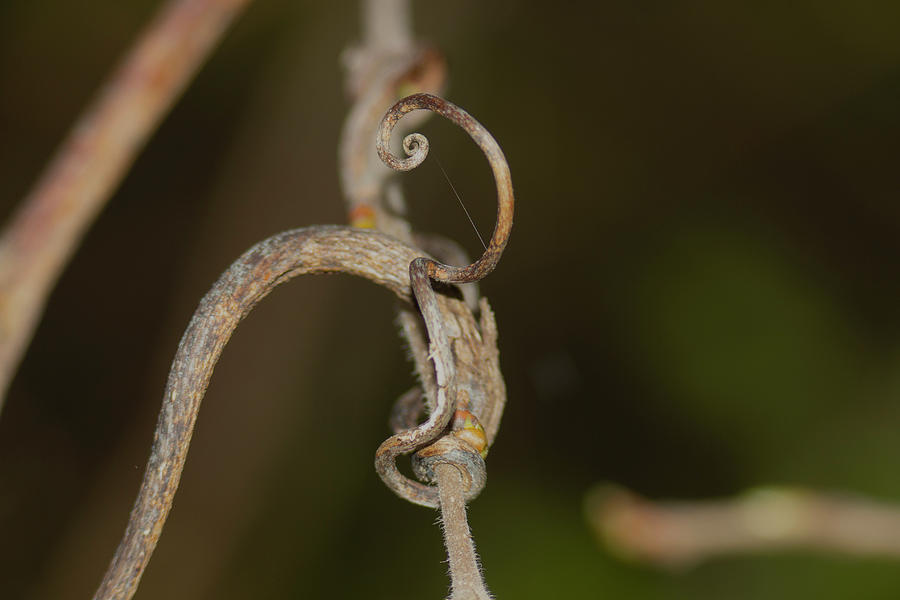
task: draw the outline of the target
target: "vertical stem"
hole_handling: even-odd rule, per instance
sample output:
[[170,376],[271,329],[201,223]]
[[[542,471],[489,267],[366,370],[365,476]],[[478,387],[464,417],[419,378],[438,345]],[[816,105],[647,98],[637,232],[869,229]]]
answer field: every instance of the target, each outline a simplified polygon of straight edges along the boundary
[[467,522],[465,500],[465,485],[463,475],[456,466],[449,464],[437,464],[435,469],[440,495],[441,516],[451,575],[451,585],[452,593],[449,600],[487,600],[491,598],[485,587],[478,563],[473,539]]
[[411,27],[412,20],[409,0],[360,0],[362,41],[345,51],[346,87],[354,102],[345,120],[339,143],[339,169],[342,191],[347,202],[349,218],[352,226],[380,229],[406,242],[411,243],[411,228],[405,218],[404,199],[397,183],[389,181],[392,172],[385,168],[373,151],[372,140],[385,110],[396,100],[401,90],[414,90],[440,93],[446,76],[444,61],[437,52],[415,41]]
[[405,51],[413,47],[411,13],[409,0],[364,0],[362,8],[362,20],[365,45],[370,48],[377,48],[383,50]]

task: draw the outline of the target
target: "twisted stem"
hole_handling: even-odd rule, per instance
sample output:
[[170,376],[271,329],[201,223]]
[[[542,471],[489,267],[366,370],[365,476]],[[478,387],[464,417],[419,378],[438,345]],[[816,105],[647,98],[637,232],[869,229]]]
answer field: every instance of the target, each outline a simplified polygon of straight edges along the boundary
[[414,428],[395,434],[382,443],[376,452],[376,469],[387,486],[400,496],[415,504],[432,508],[440,507],[437,488],[409,479],[400,473],[396,465],[396,457],[407,454],[437,439],[448,426],[456,408],[456,367],[445,328],[443,317],[437,303],[437,299],[428,279],[427,266],[429,258],[419,257],[412,260],[409,267],[410,283],[426,325],[430,340],[430,356],[434,364],[437,394],[435,404],[425,422]]

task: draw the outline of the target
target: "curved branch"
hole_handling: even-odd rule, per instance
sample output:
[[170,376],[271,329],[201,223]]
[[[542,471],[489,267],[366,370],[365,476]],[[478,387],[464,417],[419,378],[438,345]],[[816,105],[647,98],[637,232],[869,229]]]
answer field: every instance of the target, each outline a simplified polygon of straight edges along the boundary
[[504,155],[495,139],[481,124],[465,111],[448,101],[430,94],[421,93],[409,96],[399,101],[390,109],[381,122],[377,140],[378,155],[388,166],[399,171],[408,171],[420,165],[426,158],[428,151],[428,140],[422,134],[414,133],[404,137],[403,146],[408,158],[400,159],[391,154],[389,146],[392,129],[403,116],[417,109],[425,109],[439,114],[465,130],[484,153],[491,167],[497,188],[498,206],[497,219],[491,239],[483,255],[473,263],[464,267],[452,266],[428,259],[428,275],[435,280],[451,283],[464,283],[480,280],[492,271],[498,262],[507,243],[513,222],[514,200],[510,172]]
[[381,233],[334,226],[319,226],[284,232],[261,242],[246,252],[223,274],[201,301],[180,343],[171,368],[147,469],[125,533],[95,596],[95,600],[126,600],[132,597],[161,533],[179,483],[200,404],[219,356],[237,325],[263,297],[279,284],[299,275],[338,272],[361,276],[389,289],[402,299],[409,300],[410,284],[406,267],[419,255],[415,250]]

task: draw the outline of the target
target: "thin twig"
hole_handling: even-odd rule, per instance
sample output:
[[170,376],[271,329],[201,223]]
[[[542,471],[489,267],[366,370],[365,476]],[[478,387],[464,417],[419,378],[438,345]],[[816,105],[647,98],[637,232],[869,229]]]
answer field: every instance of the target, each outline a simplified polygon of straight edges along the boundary
[[603,487],[591,492],[586,503],[587,516],[595,531],[610,548],[630,558],[672,567],[687,567],[721,555],[756,553],[789,550],[812,550],[864,556],[877,556],[900,559],[900,507],[845,494],[824,493],[794,488],[761,488],[730,499],[710,501],[652,502],[622,489]]
[[170,0],[147,28],[124,60],[113,73],[102,90],[78,121],[29,195],[25,198],[0,239],[0,405],[41,315],[47,296],[85,232],[99,213],[148,138],[238,13],[248,4],[250,0]]
[[466,517],[465,490],[465,480],[463,474],[456,466],[449,464],[439,464],[435,468],[440,495],[441,516],[451,575],[451,592],[450,600],[488,600],[492,598],[485,588],[478,563],[475,548]]

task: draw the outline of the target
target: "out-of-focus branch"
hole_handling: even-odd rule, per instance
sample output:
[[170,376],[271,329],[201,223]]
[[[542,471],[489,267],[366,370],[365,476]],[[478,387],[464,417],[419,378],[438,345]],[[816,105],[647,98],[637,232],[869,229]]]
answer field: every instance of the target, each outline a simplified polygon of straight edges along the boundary
[[363,32],[365,48],[382,53],[407,53],[413,48],[414,44],[412,29],[412,18],[410,8],[410,0],[363,0],[361,8]]
[[118,184],[145,143],[234,18],[251,0],[169,0],[111,76],[99,94],[78,121],[33,189],[23,201],[0,238],[0,404],[38,322],[49,293],[80,240]]
[[[405,208],[400,187],[389,185],[388,180],[392,173],[377,157],[373,144],[378,126],[384,113],[399,98],[415,92],[440,93],[444,87],[446,70],[443,58],[436,50],[413,41],[409,0],[362,0],[363,42],[347,50],[345,56],[347,90],[353,100],[353,105],[344,123],[339,146],[339,166],[342,189],[347,202],[350,221],[353,226],[379,229],[407,242],[411,242],[410,227],[404,217]],[[423,112],[404,122],[400,136],[427,117],[427,113]]]
[[587,517],[595,532],[612,550],[627,557],[671,567],[688,567],[718,555],[758,553],[782,550],[809,550],[900,559],[900,506],[883,504],[848,494],[824,493],[794,488],[763,488],[751,491],[731,499],[689,502],[652,502],[620,488],[602,487],[590,492],[586,502]]

